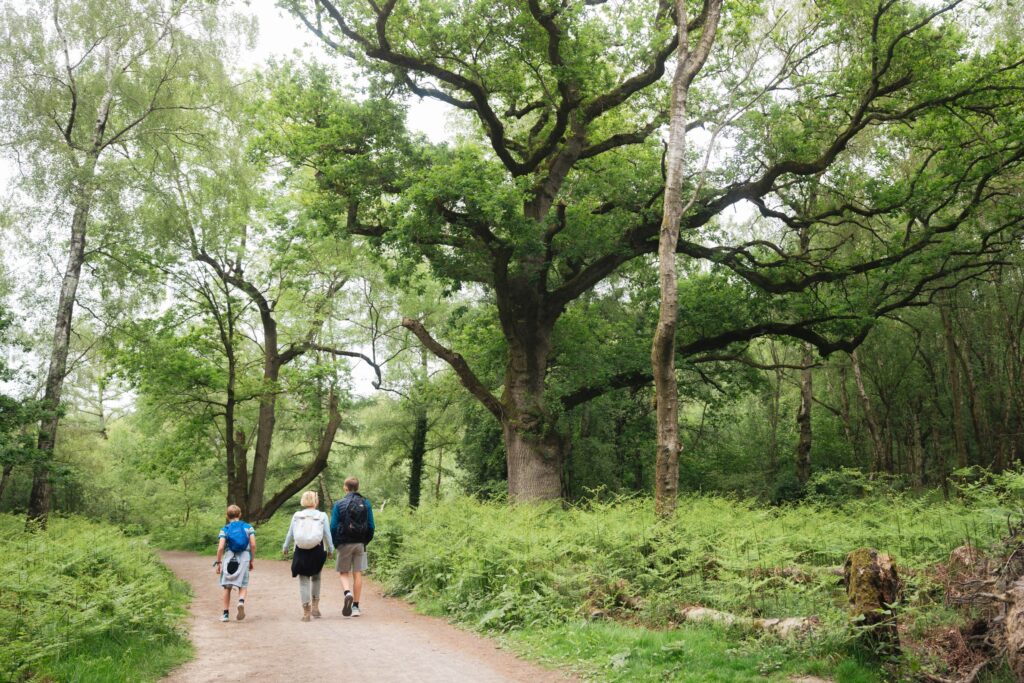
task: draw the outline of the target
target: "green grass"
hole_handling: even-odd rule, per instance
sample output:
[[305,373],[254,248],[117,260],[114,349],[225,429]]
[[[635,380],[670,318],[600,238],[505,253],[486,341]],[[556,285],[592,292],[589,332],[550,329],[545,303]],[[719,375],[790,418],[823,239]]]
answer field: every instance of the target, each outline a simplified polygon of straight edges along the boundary
[[830,665],[826,658],[810,667],[794,660],[793,654],[770,639],[759,641],[737,631],[707,626],[690,627],[668,631],[656,631],[637,626],[603,622],[577,622],[551,627],[512,631],[504,637],[505,643],[524,655],[550,665],[563,665],[567,662],[575,662],[574,669],[585,678],[611,682],[651,682],[662,681],[699,682],[784,681],[793,675],[803,673],[832,674],[839,683],[875,683],[882,680],[874,671],[878,668],[846,658]]
[[149,636],[137,633],[129,633],[124,635],[110,634],[85,640],[43,667],[43,677],[66,683],[102,683],[146,681],[157,681],[177,665],[191,658],[192,648],[190,643],[176,634]]
[[0,680],[79,681],[155,681],[190,655],[190,646],[181,625],[189,600],[188,587],[174,578],[143,539],[125,537],[117,528],[76,518],[52,518],[46,532],[27,532],[21,516],[0,515],[0,538],[4,539],[0,556],[0,631],[6,640],[0,651]]

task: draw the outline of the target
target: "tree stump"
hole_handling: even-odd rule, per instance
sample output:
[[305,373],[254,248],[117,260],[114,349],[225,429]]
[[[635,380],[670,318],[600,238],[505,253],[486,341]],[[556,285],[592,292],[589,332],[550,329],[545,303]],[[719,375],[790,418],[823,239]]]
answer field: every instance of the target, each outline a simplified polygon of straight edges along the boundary
[[851,614],[858,628],[862,630],[865,639],[878,654],[893,655],[899,653],[899,638],[896,618],[891,606],[897,602],[899,583],[896,567],[888,555],[879,553],[875,548],[858,548],[847,555],[844,567],[844,577]]
[[1018,579],[1008,589],[1006,595],[1008,601],[1004,624],[1006,637],[1007,658],[1016,681],[1024,681],[1024,579]]

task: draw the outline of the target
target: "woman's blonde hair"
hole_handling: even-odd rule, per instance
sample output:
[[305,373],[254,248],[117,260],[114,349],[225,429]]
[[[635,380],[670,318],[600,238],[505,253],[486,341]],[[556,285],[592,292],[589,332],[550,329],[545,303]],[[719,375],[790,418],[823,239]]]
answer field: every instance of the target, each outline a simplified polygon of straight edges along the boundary
[[303,493],[300,501],[301,507],[312,508],[318,507],[319,502],[317,492],[311,490]]

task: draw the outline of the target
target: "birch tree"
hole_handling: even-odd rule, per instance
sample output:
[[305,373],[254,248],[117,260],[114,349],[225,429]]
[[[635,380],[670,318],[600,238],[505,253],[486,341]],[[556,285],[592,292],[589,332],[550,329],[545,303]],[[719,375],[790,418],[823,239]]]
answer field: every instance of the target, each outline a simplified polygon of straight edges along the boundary
[[84,265],[90,255],[87,241],[95,215],[95,197],[101,188],[108,194],[116,176],[112,171],[118,160],[136,157],[171,137],[188,137],[191,113],[207,107],[211,81],[221,80],[220,40],[211,34],[215,15],[208,3],[189,0],[50,0],[19,9],[15,3],[4,2],[0,16],[0,120],[4,124],[3,147],[22,164],[23,185],[36,199],[51,202],[64,223],[64,257],[45,382],[44,402],[49,409],[39,428],[38,448],[42,455],[34,472],[28,517],[45,525],[51,502],[50,462],[57,439],[59,416],[75,307]]

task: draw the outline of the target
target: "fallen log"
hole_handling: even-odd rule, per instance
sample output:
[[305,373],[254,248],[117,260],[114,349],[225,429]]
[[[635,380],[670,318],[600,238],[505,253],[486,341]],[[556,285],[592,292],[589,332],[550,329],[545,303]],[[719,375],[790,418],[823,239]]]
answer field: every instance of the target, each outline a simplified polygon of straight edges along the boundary
[[735,626],[768,632],[784,638],[809,632],[820,625],[820,620],[817,616],[801,617],[773,618],[753,618],[699,606],[689,606],[679,610],[678,614],[681,620],[696,623],[715,623],[727,626]]

